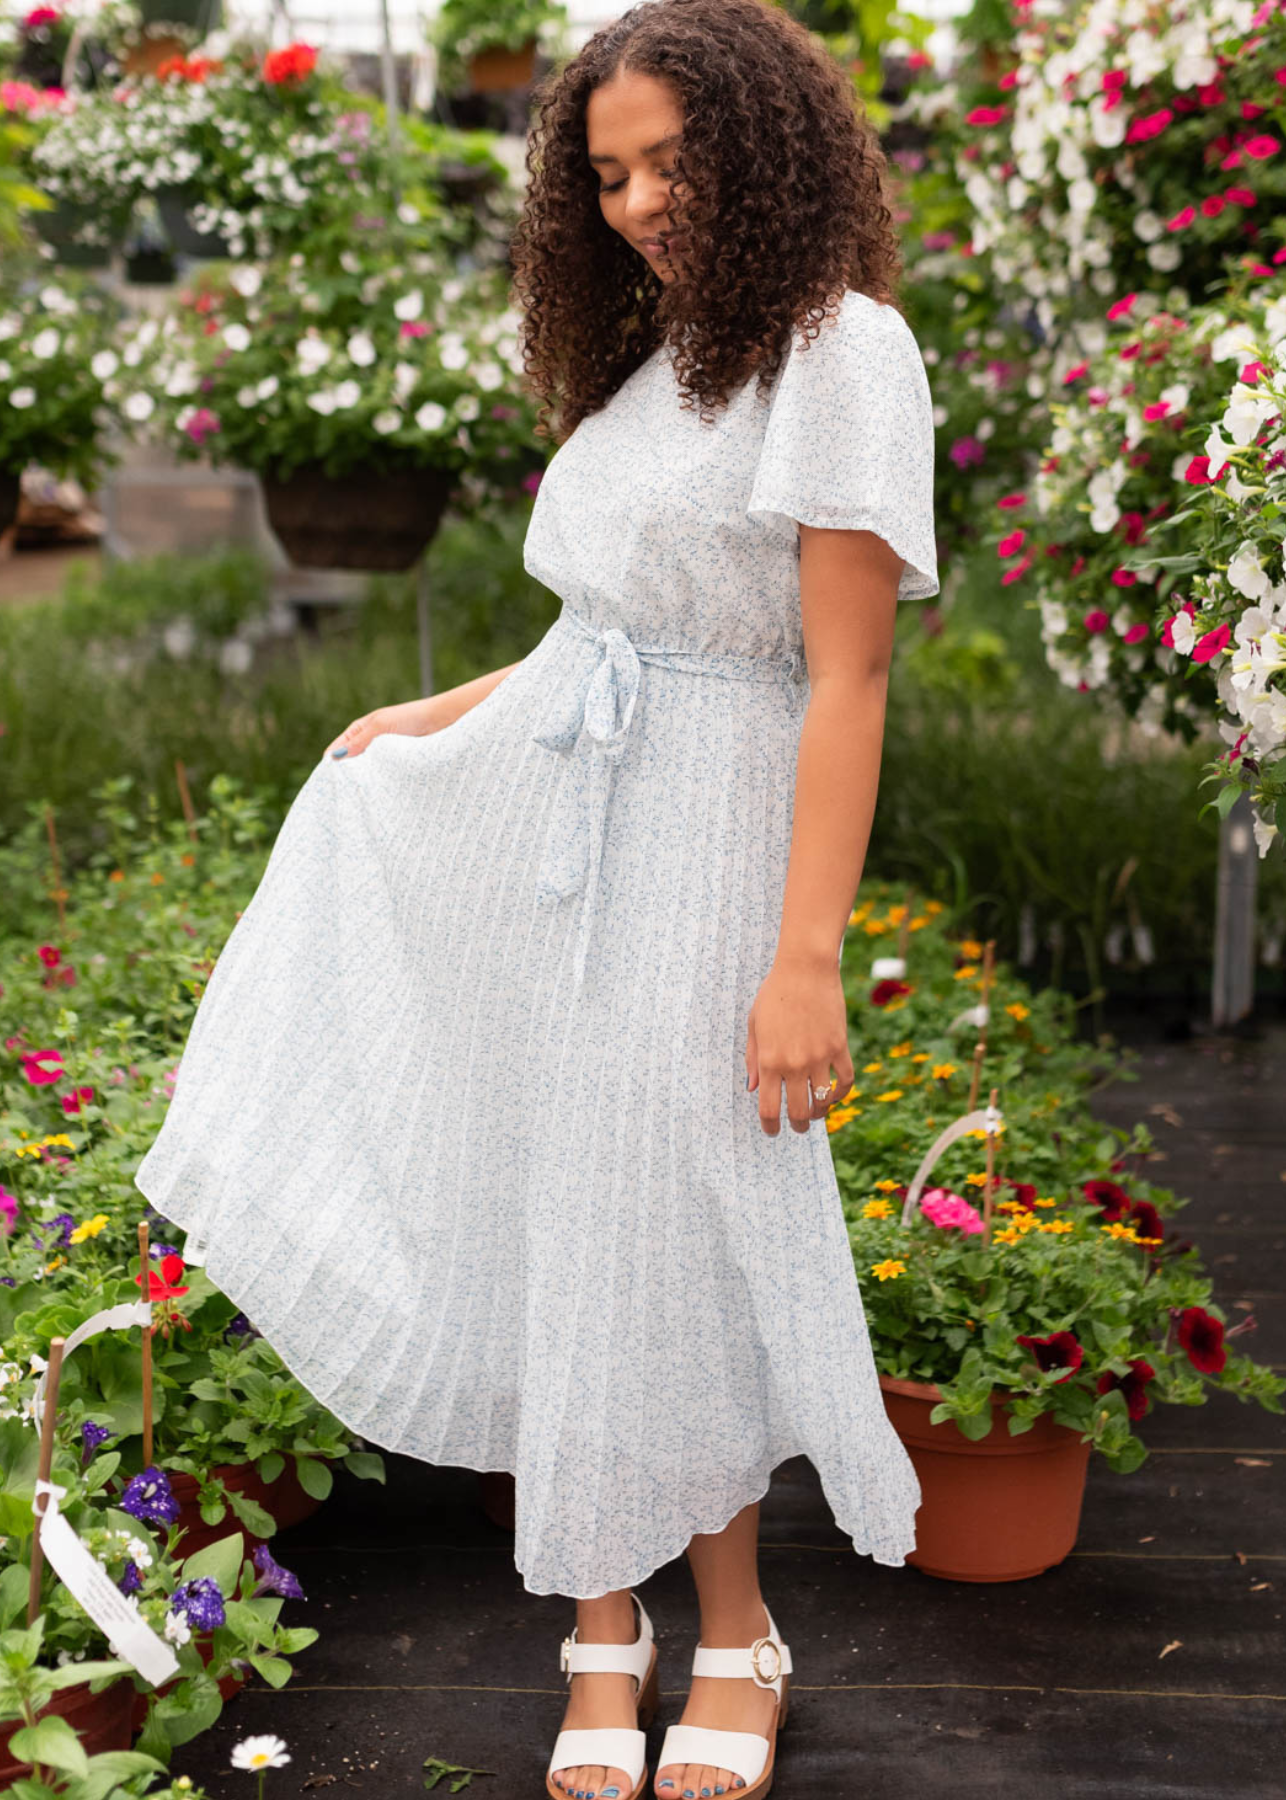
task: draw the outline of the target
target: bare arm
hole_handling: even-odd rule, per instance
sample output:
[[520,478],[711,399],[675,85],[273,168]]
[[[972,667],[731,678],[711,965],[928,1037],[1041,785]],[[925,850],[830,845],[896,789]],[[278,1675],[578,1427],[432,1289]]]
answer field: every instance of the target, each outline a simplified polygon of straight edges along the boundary
[[799,743],[791,848],[775,957],[751,1010],[746,1054],[749,1087],[759,1092],[760,1125],[771,1136],[780,1130],[781,1089],[785,1087],[790,1125],[799,1132],[826,1114],[824,1106],[810,1105],[809,1085],[824,1087],[834,1066],[839,1097],[854,1080],[838,956],[865,859],[877,795],[901,558],[873,532],[800,526],[801,610],[811,693]]
[[484,699],[519,663],[514,663],[437,694],[376,709],[354,721],[328,746],[325,754],[335,758],[337,753],[345,757],[359,755],[377,735],[387,732],[421,736],[444,729]]

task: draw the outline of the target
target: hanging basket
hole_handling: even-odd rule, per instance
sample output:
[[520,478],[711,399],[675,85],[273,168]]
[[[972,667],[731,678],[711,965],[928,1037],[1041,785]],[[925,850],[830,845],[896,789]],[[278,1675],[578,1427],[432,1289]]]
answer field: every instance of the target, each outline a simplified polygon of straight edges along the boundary
[[491,46],[476,53],[469,61],[469,77],[471,89],[478,93],[510,91],[528,86],[533,77],[537,39],[533,36],[520,48],[515,51],[502,46]]
[[282,480],[266,473],[261,481],[268,521],[292,563],[300,567],[353,569],[382,572],[411,569],[436,532],[456,484],[455,472],[438,467],[383,473],[356,472],[337,477],[326,475],[318,464],[310,464]]
[[[87,1755],[110,1751],[130,1749],[133,1738],[136,1690],[131,1679],[122,1677],[95,1694],[91,1692],[88,1683],[59,1689],[36,1717],[43,1718],[53,1715],[61,1716],[75,1733]],[[9,1720],[0,1726],[0,1788],[6,1789],[19,1777],[30,1775],[30,1764],[14,1761],[9,1751],[11,1736],[22,1728],[22,1720]]]
[[132,208],[127,204],[105,214],[94,206],[61,200],[50,209],[31,213],[31,222],[38,235],[54,249],[56,263],[66,267],[102,268],[110,265],[112,251],[122,243],[128,230]]
[[986,1438],[968,1440],[952,1419],[931,1425],[928,1415],[943,1396],[938,1386],[879,1375],[886,1411],[911,1459],[922,1488],[922,1502],[916,1516],[916,1547],[906,1560],[929,1575],[956,1581],[1001,1582],[1030,1578],[1061,1562],[1073,1548],[1078,1533],[1091,1444],[1047,1414],[1039,1416],[1030,1430],[1011,1437],[1004,1401],[993,1401],[992,1427]]
[[194,227],[190,219],[191,194],[180,185],[167,185],[156,190],[155,197],[160,218],[171,247],[175,253],[194,258],[227,258],[231,254],[228,239],[217,233],[201,232]]
[[12,471],[0,470],[0,536],[2,536],[16,520],[21,500],[21,471]]

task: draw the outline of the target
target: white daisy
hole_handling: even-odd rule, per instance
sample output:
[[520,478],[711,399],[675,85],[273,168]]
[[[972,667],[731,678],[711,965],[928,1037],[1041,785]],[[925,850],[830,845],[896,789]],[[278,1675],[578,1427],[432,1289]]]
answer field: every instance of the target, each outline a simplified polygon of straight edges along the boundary
[[250,1737],[233,1747],[230,1760],[234,1768],[253,1770],[281,1767],[292,1760],[286,1752],[284,1741],[271,1733]]

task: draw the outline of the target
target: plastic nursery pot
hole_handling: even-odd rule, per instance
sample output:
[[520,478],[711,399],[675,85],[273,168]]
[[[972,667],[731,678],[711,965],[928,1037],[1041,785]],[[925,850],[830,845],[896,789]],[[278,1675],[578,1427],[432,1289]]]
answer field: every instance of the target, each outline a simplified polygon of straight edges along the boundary
[[0,536],[14,523],[17,516],[21,497],[21,473],[17,471],[0,470]]
[[54,208],[31,214],[32,227],[53,250],[56,264],[71,267],[100,268],[110,266],[112,247],[122,241],[128,229],[132,208],[127,205],[103,214],[100,209],[63,200],[56,203]]
[[906,1561],[929,1575],[955,1581],[1000,1582],[1031,1578],[1060,1562],[1072,1550],[1078,1533],[1091,1444],[1047,1414],[1040,1415],[1030,1430],[1014,1437],[1009,1434],[1004,1401],[993,1401],[993,1423],[987,1436],[971,1442],[951,1419],[931,1425],[928,1415],[942,1397],[938,1386],[879,1375],[888,1415],[908,1452],[922,1487],[922,1503],[915,1520],[916,1547]]
[[181,186],[171,185],[158,188],[155,194],[158,211],[172,250],[177,254],[194,258],[226,258],[229,254],[228,240],[217,233],[201,233],[192,225],[189,214],[189,197]]
[[[60,1689],[37,1717],[61,1716],[74,1731],[87,1755],[114,1750],[128,1750],[132,1745],[135,1690],[130,1679],[121,1677],[95,1695],[86,1684]],[[21,1721],[10,1720],[0,1726],[0,1788],[7,1789],[14,1780],[30,1773],[30,1765],[13,1760],[9,1752],[11,1736],[21,1728]]]
[[[131,1738],[144,1728],[150,1699],[149,1692],[132,1689]],[[219,1695],[226,1705],[244,1686],[249,1672],[248,1667],[240,1673],[229,1671],[217,1681]],[[196,1637],[196,1647],[203,1662],[208,1666],[212,1653],[210,1641],[208,1635]],[[171,1678],[153,1691],[158,1695],[164,1695],[176,1686],[181,1677],[176,1676]]]
[[[264,1483],[253,1463],[215,1466],[212,1471],[229,1490],[246,1495],[268,1509],[281,1530],[311,1515],[323,1503],[302,1489],[293,1460],[288,1458],[280,1475],[270,1484]],[[177,1523],[186,1533],[178,1542],[176,1556],[181,1561],[214,1541],[240,1530],[246,1537],[246,1553],[250,1555],[263,1540],[247,1532],[230,1507],[226,1508],[223,1521],[209,1526],[200,1516],[197,1479],[183,1470],[168,1474],[170,1489],[181,1505]]]
[[305,464],[284,480],[266,472],[260,479],[268,521],[293,564],[304,567],[347,568],[380,572],[409,570],[434,535],[456,484],[456,473],[439,467],[380,473],[357,471],[338,477],[326,475],[318,464]]
[[469,61],[469,79],[472,90],[479,93],[505,91],[525,87],[531,82],[534,69],[536,40],[533,36],[519,49],[513,50],[500,46],[491,46],[475,54]]

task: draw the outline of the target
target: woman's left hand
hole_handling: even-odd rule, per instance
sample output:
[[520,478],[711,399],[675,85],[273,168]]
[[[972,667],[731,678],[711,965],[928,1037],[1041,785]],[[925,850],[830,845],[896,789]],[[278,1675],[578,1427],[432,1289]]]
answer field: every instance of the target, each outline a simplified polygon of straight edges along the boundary
[[[774,961],[757,994],[749,1015],[746,1052],[748,1088],[759,1093],[759,1116],[762,1129],[771,1136],[780,1132],[781,1090],[785,1087],[788,1117],[793,1130],[806,1133],[812,1121],[825,1118],[829,1105],[851,1088],[854,1076],[847,1035],[847,1010],[837,963],[778,958]],[[838,1077],[827,1098],[814,1099],[811,1090],[825,1090],[833,1067]]]

